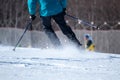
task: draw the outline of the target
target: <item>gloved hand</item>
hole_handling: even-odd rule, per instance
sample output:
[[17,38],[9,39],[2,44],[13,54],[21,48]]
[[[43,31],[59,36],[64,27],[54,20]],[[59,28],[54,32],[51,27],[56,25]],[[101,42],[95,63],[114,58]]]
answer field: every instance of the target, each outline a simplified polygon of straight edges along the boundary
[[66,8],[63,8],[63,14],[66,15]]
[[30,17],[29,17],[32,21],[35,20],[36,16],[34,15],[30,15]]

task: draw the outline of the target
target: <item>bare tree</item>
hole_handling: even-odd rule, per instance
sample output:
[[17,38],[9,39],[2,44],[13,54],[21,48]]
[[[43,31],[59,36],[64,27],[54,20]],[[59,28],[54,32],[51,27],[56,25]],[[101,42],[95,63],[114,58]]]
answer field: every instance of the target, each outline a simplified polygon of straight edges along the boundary
[[[95,24],[96,25],[101,25],[105,22],[109,23],[112,27],[113,26],[119,22],[120,20],[120,7],[119,3],[120,5],[120,0],[68,0],[68,2],[67,13],[74,16],[78,17],[83,20],[85,20],[89,22],[93,21]],[[29,13],[28,15],[27,0],[0,0],[1,5],[0,6],[0,27],[6,27],[21,28],[25,28],[23,27],[26,22],[28,19]],[[72,28],[78,29],[82,29],[80,25],[78,26],[77,22],[73,20],[70,18],[66,17],[66,20]],[[41,29],[40,25],[41,26],[40,20],[38,17],[33,24],[33,29],[36,30],[41,30]],[[56,25],[53,21],[54,29],[57,30],[59,29],[55,27],[57,26]],[[116,26],[115,29],[119,29],[119,26]],[[37,13],[37,17],[39,14],[40,13]],[[76,25],[77,27],[77,28],[75,27]]]

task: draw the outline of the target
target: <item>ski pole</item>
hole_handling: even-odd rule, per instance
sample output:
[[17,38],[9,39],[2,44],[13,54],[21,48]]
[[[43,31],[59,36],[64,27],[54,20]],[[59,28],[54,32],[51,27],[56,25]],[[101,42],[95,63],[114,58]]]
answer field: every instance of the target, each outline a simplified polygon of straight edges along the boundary
[[25,29],[23,33],[16,44],[13,50],[14,52],[16,48],[22,39],[27,30],[31,27],[32,23],[32,20],[31,20],[26,24]]
[[97,27],[92,25],[92,24],[79,19],[79,18],[72,16],[68,14],[65,15],[69,17],[70,17],[76,20],[78,20],[79,23],[86,25],[90,27],[96,28]]

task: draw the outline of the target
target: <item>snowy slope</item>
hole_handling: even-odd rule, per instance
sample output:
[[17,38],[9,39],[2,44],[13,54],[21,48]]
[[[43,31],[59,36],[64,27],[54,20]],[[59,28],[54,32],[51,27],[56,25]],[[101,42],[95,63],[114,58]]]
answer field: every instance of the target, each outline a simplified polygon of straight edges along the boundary
[[11,50],[14,48],[12,47],[10,47],[0,46],[0,80],[120,80],[120,55],[112,54],[108,54],[92,52],[88,52],[83,50],[76,50],[75,48],[71,47],[59,50],[53,49],[44,49],[26,48],[17,48],[15,52]]

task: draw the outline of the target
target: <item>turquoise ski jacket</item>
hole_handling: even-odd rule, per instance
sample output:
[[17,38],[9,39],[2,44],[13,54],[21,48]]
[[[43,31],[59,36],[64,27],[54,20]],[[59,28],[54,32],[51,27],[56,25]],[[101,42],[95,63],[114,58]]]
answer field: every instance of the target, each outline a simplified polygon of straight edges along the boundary
[[40,8],[39,9],[39,11],[41,16],[50,16],[55,15],[61,12],[62,12],[63,8],[66,8],[67,0],[28,0],[28,6],[29,14],[31,15],[35,15],[36,13],[36,7],[38,3]]

